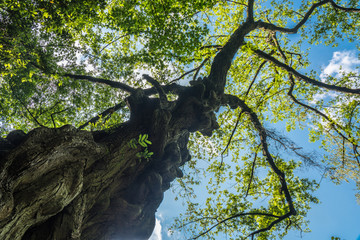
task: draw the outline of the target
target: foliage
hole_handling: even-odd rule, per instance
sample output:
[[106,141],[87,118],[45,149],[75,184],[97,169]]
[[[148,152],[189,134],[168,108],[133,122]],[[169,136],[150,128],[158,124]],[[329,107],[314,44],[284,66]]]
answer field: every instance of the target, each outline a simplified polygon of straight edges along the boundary
[[[194,132],[189,145],[192,151],[193,159],[184,170],[188,172],[178,183],[184,188],[180,193],[184,199],[189,199],[187,212],[176,223],[194,237],[207,233],[208,239],[215,239],[217,234],[227,234],[230,239],[258,234],[259,239],[269,239],[283,236],[291,229],[306,230],[306,213],[312,203],[319,202],[312,194],[318,186],[317,182],[295,176],[296,170],[304,166],[320,166],[310,154],[304,153],[294,143],[270,129],[269,125],[283,122],[287,131],[310,128],[310,141],[319,143],[324,151],[323,162],[330,177],[336,181],[352,178],[360,185],[358,148],[360,137],[359,92],[350,92],[360,89],[358,72],[345,73],[339,77],[329,76],[319,81],[319,70],[304,69],[311,65],[307,58],[313,44],[335,46],[342,41],[356,41],[360,34],[358,0],[341,1],[341,6],[330,0],[316,1],[265,0],[253,1],[172,0],[56,1],[5,0],[0,5],[1,36],[0,41],[0,115],[2,136],[12,129],[29,130],[37,126],[58,127],[69,124],[94,130],[107,128],[129,119],[129,110],[124,104],[127,93],[108,84],[96,84],[92,82],[104,83],[98,79],[108,79],[137,88],[151,87],[137,75],[145,71],[153,76],[163,87],[180,80],[185,84],[199,76],[209,76],[217,54],[221,52],[235,30],[243,27],[245,22],[258,25],[244,35],[244,40],[230,67],[224,92],[242,100],[250,110],[244,111],[245,107],[235,109],[229,104],[223,104],[216,116],[221,127],[209,138]],[[289,212],[289,205],[279,180],[279,176],[269,164],[269,157],[264,154],[264,145],[268,147],[275,165],[286,175],[286,182],[297,212],[272,227],[272,223]],[[144,147],[137,157],[148,159],[154,154],[148,151],[148,135],[144,134],[129,142],[131,148]],[[208,180],[208,197],[205,203],[197,203],[194,199],[193,185],[204,180]],[[99,119],[88,121],[91,117],[100,115],[106,119],[106,124],[95,124]],[[73,77],[80,76],[95,76],[97,80]],[[262,142],[265,135],[268,139],[266,145]]]
[[150,160],[149,159],[153,154],[153,152],[149,152],[148,149],[148,145],[149,145],[153,144],[148,139],[148,134],[140,134],[138,140],[134,139],[134,138],[129,141],[129,143],[128,143],[131,148],[136,149],[138,148],[137,144],[138,144],[145,149],[141,152],[139,152],[135,155],[139,158],[142,159]]
[[331,239],[332,240],[341,240],[341,238],[332,236]]

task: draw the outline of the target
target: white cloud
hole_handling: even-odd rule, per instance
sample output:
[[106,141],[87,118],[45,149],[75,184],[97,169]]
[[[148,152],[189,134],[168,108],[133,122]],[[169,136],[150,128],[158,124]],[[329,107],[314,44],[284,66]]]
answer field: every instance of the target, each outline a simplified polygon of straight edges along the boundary
[[149,239],[150,240],[162,240],[162,237],[161,232],[162,228],[160,220],[157,217],[156,220],[155,227],[152,234]]
[[[332,58],[329,62],[329,64],[324,67],[320,75],[321,82],[325,82],[326,78],[330,76],[337,78],[341,78],[345,74],[352,72],[356,74],[360,74],[359,70],[360,64],[360,60],[357,56],[357,50],[345,50],[343,51],[337,51],[333,52]],[[329,92],[325,93],[318,93],[314,95],[313,100],[309,103],[315,104],[319,101],[328,97],[334,98],[334,97],[338,96],[338,92]],[[354,86],[355,89],[358,86]]]
[[350,51],[346,50],[344,51],[337,51],[333,53],[333,56],[329,63],[324,69],[320,75],[321,80],[324,81],[326,78],[326,76],[341,77],[343,73],[347,73],[352,72],[359,73],[359,69],[355,69],[360,66],[360,60],[357,56],[357,52],[354,50]]

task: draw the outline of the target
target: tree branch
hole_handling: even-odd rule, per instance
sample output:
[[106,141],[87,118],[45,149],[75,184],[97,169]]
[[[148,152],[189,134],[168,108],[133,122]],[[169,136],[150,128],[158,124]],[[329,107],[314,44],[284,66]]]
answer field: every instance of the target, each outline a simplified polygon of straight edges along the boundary
[[257,152],[255,152],[255,154],[252,165],[251,173],[250,178],[246,192],[245,197],[245,199],[248,195],[250,189],[254,174],[255,166],[257,158]]
[[296,103],[307,109],[308,109],[314,112],[318,115],[322,117],[329,122],[331,128],[344,139],[348,141],[349,143],[353,145],[353,147],[357,147],[358,146],[355,142],[351,140],[351,135],[350,138],[341,133],[339,129],[343,129],[343,127],[331,119],[326,115],[320,111],[315,108],[312,107],[299,101],[295,98],[292,93],[295,85],[295,82],[292,76],[290,74],[290,79],[291,83],[290,88],[288,92],[288,96]]
[[250,119],[258,133],[260,139],[260,143],[262,148],[263,154],[274,173],[278,176],[281,186],[281,188],[285,197],[287,204],[289,208],[289,212],[282,216],[278,219],[274,221],[267,227],[256,231],[250,234],[249,236],[252,236],[258,233],[269,230],[276,224],[281,221],[293,215],[296,215],[297,213],[294,206],[293,201],[288,188],[284,173],[279,169],[275,163],[273,158],[268,148],[267,139],[267,134],[265,129],[262,125],[257,115],[244,101],[239,98],[235,96],[226,94],[222,98],[223,103],[233,106],[235,104],[242,109],[242,111],[248,114]]
[[247,237],[252,237],[261,232],[264,232],[270,230],[273,226],[282,221],[288,218],[292,215],[295,215],[291,213],[291,211],[287,213],[270,223],[267,227],[257,230],[249,234]]
[[173,83],[181,79],[187,75],[197,70],[199,68],[195,68],[193,69],[192,69],[186,72],[179,77],[170,81],[169,83]]
[[114,112],[120,109],[126,105],[125,102],[120,102],[122,103],[117,104],[114,106],[107,109],[101,113],[91,119],[77,128],[80,130],[84,128],[91,123],[93,124],[97,122],[100,118],[100,116],[104,117],[105,116],[110,115]]
[[246,21],[249,22],[254,22],[254,0],[248,0],[248,4],[246,5],[248,5],[247,12],[247,17]]
[[[287,62],[287,58],[285,54],[280,45],[276,36],[276,33],[272,33],[274,34],[271,34],[271,38],[272,38],[274,43],[280,54],[285,62],[285,63]],[[271,53],[270,55],[272,55]]]
[[329,0],[324,0],[313,4],[310,8],[306,13],[303,18],[295,27],[291,28],[286,28],[280,27],[270,23],[264,22],[260,20],[257,23],[259,27],[264,29],[266,30],[275,31],[292,34],[297,33],[298,29],[304,25],[307,21],[316,8],[317,8],[331,1]]
[[123,35],[118,37],[113,40],[106,45],[99,51],[100,53],[111,44],[115,42],[124,37],[129,36],[129,34],[125,34]]
[[197,75],[200,70],[209,59],[210,58],[206,58],[199,66],[193,69],[186,72],[179,77],[170,81],[169,83],[172,83],[177,81],[181,79],[185,76],[195,71],[196,71],[195,76],[194,74],[193,80],[197,80],[195,79]]
[[290,211],[289,212],[290,215],[296,215],[296,211],[294,207],[292,198],[288,189],[285,177],[285,175],[276,165],[272,157],[268,148],[267,140],[267,136],[265,128],[262,125],[255,112],[253,112],[251,108],[247,106],[245,102],[238,98],[238,104],[241,109],[248,114],[255,128],[258,132],[260,138],[261,144],[263,150],[263,154],[269,164],[271,168],[279,178],[286,200],[289,206]]
[[[11,85],[10,87],[11,89],[15,98],[16,98],[25,109],[33,120],[35,121],[35,123],[41,127],[46,127],[40,123],[37,119],[31,112],[27,107],[25,103],[19,98],[12,87]],[[30,120],[27,116],[26,117]]]
[[59,104],[64,101],[62,100],[57,101],[53,106],[52,106],[47,109],[44,109],[44,111],[40,105],[40,107],[41,111],[39,112],[40,113],[35,116],[38,117],[53,109]]
[[207,49],[208,48],[212,48],[221,49],[222,47],[222,45],[209,45],[205,46],[200,47],[199,51],[200,50]]
[[66,74],[63,76],[68,77],[69,77],[73,79],[87,80],[91,82],[105,84],[111,87],[120,89],[130,93],[134,93],[135,91],[135,89],[123,83],[109,80],[101,78],[97,78],[89,76],[83,75]]
[[230,144],[234,134],[236,130],[242,115],[243,111],[242,110],[239,114],[235,125],[230,136],[226,146],[222,152],[221,155],[221,162],[219,168],[220,169],[221,169],[223,162],[223,156],[226,151],[228,148]]
[[268,61],[281,68],[285,70],[289,73],[295,76],[298,80],[302,80],[313,85],[330,90],[344,93],[359,94],[360,96],[360,89],[352,89],[348,88],[324,83],[308,77],[296,71],[295,69],[280,61],[266,53],[260,50],[256,49],[252,51],[258,56],[263,59]]
[[244,6],[248,6],[245,4],[237,1],[227,0],[227,2],[235,3],[236,4]]
[[321,167],[322,166],[311,159],[316,157],[313,154],[309,153],[305,153],[301,152],[302,148],[297,146],[294,142],[287,138],[278,134],[274,131],[271,131],[267,130],[267,134],[269,138],[273,139],[275,142],[279,143],[281,147],[285,150],[288,150],[292,152],[304,161],[305,163],[310,164],[317,167]]
[[72,108],[70,107],[67,108],[56,112],[55,112],[50,115],[54,128],[56,128],[56,125],[55,120],[53,116],[56,114],[58,114],[68,110]]
[[246,35],[257,27],[257,24],[249,20],[240,25],[233,33],[230,38],[223,47],[216,55],[211,66],[211,68],[209,76],[204,83],[206,87],[206,94],[210,94],[210,91],[215,91],[219,95],[223,94],[226,82],[227,73],[231,65],[232,60],[238,50],[241,46],[245,44],[244,39]]
[[144,74],[142,75],[144,79],[154,86],[157,91],[159,95],[159,97],[161,109],[165,109],[167,107],[168,103],[167,97],[163,89],[159,83],[154,79],[148,75],[146,74]]
[[193,81],[196,81],[197,76],[201,69],[209,59],[210,58],[206,58],[200,65],[197,69],[193,77]]
[[[182,86],[175,83],[171,83],[173,84],[165,85],[161,85],[161,86],[165,93],[172,93],[179,94],[192,87]],[[153,88],[144,89],[143,91],[146,96],[150,96],[158,93],[155,87],[151,87]]]
[[206,234],[219,225],[224,223],[232,219],[243,216],[266,216],[280,219],[284,216],[279,216],[271,214],[265,213],[255,212],[251,213],[252,212],[248,213],[242,213],[236,214],[227,218],[224,219],[215,224],[205,231],[196,236],[190,239],[193,240],[194,240]]
[[245,94],[245,96],[246,98],[249,93],[251,89],[251,88],[255,81],[258,75],[263,67],[267,61],[264,60],[260,65],[257,70],[247,90]]
[[337,9],[347,12],[360,12],[360,9],[354,8],[346,8],[338,5],[332,0],[330,0],[331,5],[336,9]]

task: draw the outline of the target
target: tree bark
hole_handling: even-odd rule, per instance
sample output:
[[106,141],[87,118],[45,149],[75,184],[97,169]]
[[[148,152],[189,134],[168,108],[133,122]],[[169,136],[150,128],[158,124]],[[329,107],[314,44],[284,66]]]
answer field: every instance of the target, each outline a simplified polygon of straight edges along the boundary
[[[148,97],[139,89],[127,99],[131,109],[130,120],[116,128],[105,131],[91,132],[80,130],[68,125],[57,129],[37,128],[27,134],[17,131],[10,133],[6,139],[1,139],[0,146],[1,193],[0,198],[0,239],[8,240],[27,239],[121,239],[148,239],[152,232],[155,224],[155,213],[163,198],[163,194],[170,186],[171,181],[182,176],[181,166],[191,159],[187,147],[189,132],[200,131],[206,134],[211,134],[212,130],[218,127],[213,109],[204,105],[210,101],[202,99],[204,88],[194,86],[183,91],[175,102],[169,102],[166,107],[157,99]],[[148,134],[150,142],[149,151],[155,154],[148,159],[138,157],[137,153],[144,151],[142,147],[132,148],[129,143],[133,139],[138,139],[140,134]]]

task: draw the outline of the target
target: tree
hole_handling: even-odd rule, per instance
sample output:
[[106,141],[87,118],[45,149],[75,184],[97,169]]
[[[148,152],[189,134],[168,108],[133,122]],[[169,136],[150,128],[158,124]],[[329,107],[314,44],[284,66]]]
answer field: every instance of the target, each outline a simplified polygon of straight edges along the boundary
[[[214,196],[208,199],[204,208],[190,202],[183,226],[192,226],[194,240],[204,235],[211,239],[220,232],[235,236],[269,239],[278,233],[282,236],[289,230],[306,226],[305,216],[311,202],[318,202],[310,193],[318,187],[315,182],[294,176],[294,170],[304,161],[315,166],[319,164],[288,139],[266,127],[265,123],[286,120],[288,131],[312,124],[311,141],[321,140],[327,153],[324,160],[329,167],[329,174],[336,179],[351,177],[359,182],[357,173],[360,165],[358,157],[359,127],[359,77],[355,72],[345,73],[340,79],[332,76],[320,81],[317,72],[300,70],[310,65],[302,50],[303,43],[336,45],[339,40],[353,41],[359,38],[359,7],[357,1],[351,0],[341,4],[331,0],[307,1],[294,4],[290,1],[212,1],[206,0],[184,1],[180,0],[130,1],[53,1],[7,0],[0,4],[1,36],[0,42],[1,72],[1,120],[3,137],[0,143],[1,168],[0,235],[2,239],[143,239],[149,238],[155,223],[154,214],[171,182],[179,176],[186,193],[192,195],[190,183],[197,183],[193,175],[184,175],[181,168],[185,163],[197,173],[196,162],[203,157],[211,160],[206,173],[212,177],[209,189]],[[232,163],[217,159],[227,152],[232,154]],[[224,189],[224,181],[235,181],[235,187]],[[267,201],[262,207],[257,200],[265,197]],[[299,34],[299,38],[288,38],[293,34]],[[189,84],[178,84],[182,80],[187,80]],[[137,76],[146,69],[147,75]],[[188,146],[195,158],[191,159]]]

